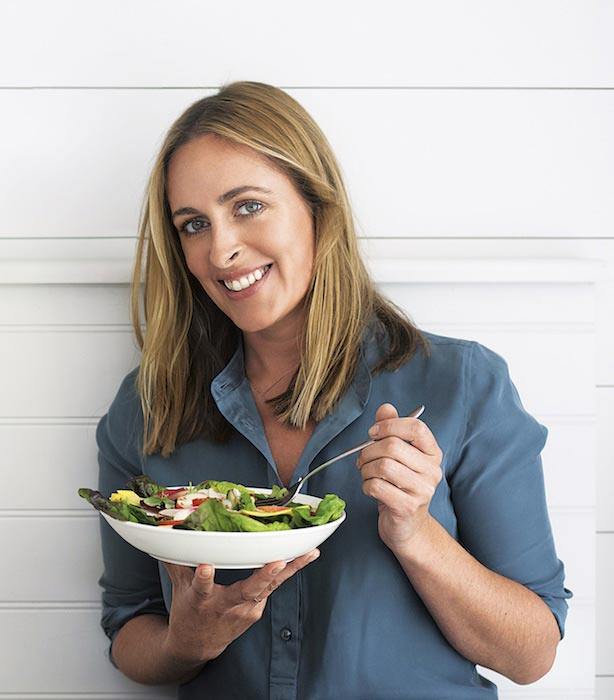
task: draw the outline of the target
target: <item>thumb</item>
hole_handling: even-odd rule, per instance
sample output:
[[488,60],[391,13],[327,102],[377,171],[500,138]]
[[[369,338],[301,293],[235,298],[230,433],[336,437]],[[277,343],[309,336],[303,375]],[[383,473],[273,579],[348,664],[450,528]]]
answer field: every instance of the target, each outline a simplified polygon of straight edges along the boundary
[[384,403],[377,409],[375,418],[375,422],[377,422],[388,419],[393,419],[399,417],[398,413],[396,409],[392,404],[388,403]]
[[192,580],[192,587],[197,594],[202,595],[207,595],[211,593],[214,587],[214,578],[215,570],[213,566],[206,564],[202,564],[197,567]]

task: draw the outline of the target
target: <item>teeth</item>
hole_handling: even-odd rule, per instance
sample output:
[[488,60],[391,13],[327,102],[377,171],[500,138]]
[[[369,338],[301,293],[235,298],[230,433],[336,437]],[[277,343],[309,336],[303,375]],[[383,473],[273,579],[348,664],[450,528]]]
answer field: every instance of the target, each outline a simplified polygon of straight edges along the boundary
[[242,277],[238,280],[224,281],[224,285],[230,290],[235,291],[240,291],[247,288],[263,277],[270,267],[270,265],[268,265],[263,268],[257,270],[244,277]]

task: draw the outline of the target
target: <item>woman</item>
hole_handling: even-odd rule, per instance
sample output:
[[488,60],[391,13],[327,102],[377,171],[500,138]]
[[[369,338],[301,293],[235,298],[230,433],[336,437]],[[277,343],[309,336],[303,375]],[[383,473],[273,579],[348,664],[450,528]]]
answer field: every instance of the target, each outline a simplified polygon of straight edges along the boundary
[[[126,544],[103,523],[103,626],[112,641],[112,660],[130,679],[149,684],[180,683],[179,698],[421,698],[496,698],[496,687],[474,671],[477,663],[522,683],[534,682],[550,669],[564,628],[569,591],[563,587],[563,566],[556,557],[545,503],[540,454],[548,431],[524,411],[502,358],[478,343],[422,332],[376,291],[359,256],[348,200],[336,160],[323,134],[302,107],[281,90],[261,83],[237,82],[192,105],[170,129],[154,167],[142,221],[133,288],[134,329],[142,349],[141,366],[128,375],[97,431],[101,491],[108,494],[142,471],[159,483],[188,483],[210,478],[268,486],[289,483],[330,457],[373,436],[377,442],[308,481],[309,493],[338,493],[347,503],[347,521],[323,547],[289,563],[273,562],[254,573],[163,565]],[[146,332],[141,334],[138,304],[143,259]],[[424,402],[427,422],[402,417]]]

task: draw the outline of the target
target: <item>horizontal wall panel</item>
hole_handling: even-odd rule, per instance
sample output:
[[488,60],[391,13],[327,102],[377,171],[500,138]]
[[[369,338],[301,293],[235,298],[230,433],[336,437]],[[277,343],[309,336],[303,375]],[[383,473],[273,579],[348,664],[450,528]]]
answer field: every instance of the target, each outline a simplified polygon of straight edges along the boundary
[[[474,324],[480,322],[497,324],[504,323],[585,323],[594,322],[595,311],[594,284],[534,283],[474,283],[459,284],[434,281],[430,283],[415,283],[409,278],[405,283],[390,284],[383,281],[378,285],[382,292],[405,310],[419,326],[427,327],[432,322],[456,324],[463,323]],[[385,280],[385,272],[378,279]]]
[[115,395],[122,379],[138,362],[138,355],[132,335],[128,329],[114,332],[89,330],[82,332],[0,332],[0,365],[3,369],[3,390],[0,394],[0,419],[4,417],[91,417],[103,414]]
[[[559,644],[555,661],[552,669],[544,678],[528,686],[518,686],[508,679],[490,670],[482,670],[483,675],[491,679],[500,687],[500,698],[538,698],[542,693],[553,700],[564,700],[565,698],[588,697],[592,698],[590,692],[594,687],[594,666],[593,662],[595,650],[594,627],[595,610],[593,606],[575,603],[572,599],[567,620],[565,637]],[[555,690],[558,693],[546,694]]]
[[[603,385],[614,385],[614,281],[614,240],[567,239],[530,239],[518,240],[474,239],[452,240],[360,238],[360,246],[367,260],[393,257],[393,253],[401,259],[455,259],[468,257],[473,260],[506,259],[600,259],[606,266],[605,272],[596,283],[594,290],[594,310],[586,309],[587,319],[596,318],[596,383]],[[410,310],[423,303],[420,291],[422,285],[400,288],[394,293],[407,295],[408,302],[406,307]],[[466,308],[465,312],[457,310],[457,306],[462,306],[462,299],[455,303],[453,294],[449,294],[449,301],[452,311],[448,315],[482,313],[480,308]],[[563,300],[558,310],[547,308],[553,315],[553,320],[566,312],[572,290]],[[545,309],[542,296],[534,289],[530,305]],[[489,291],[480,305],[490,306],[489,298],[495,289],[499,290],[501,285],[489,285]],[[518,315],[534,313],[517,298]],[[418,321],[428,320],[429,316],[420,306],[415,316]],[[570,310],[570,318],[576,318],[577,308],[574,304]],[[506,303],[504,317],[511,311]],[[579,292],[575,284],[570,288]],[[397,285],[391,285],[393,293]],[[433,284],[434,289],[438,289],[438,284]],[[502,299],[497,298],[496,303],[500,303]]]
[[596,358],[597,380],[598,384],[608,384],[614,387],[614,257],[608,260],[608,270],[607,279],[600,281],[596,288],[597,326],[597,351]]
[[[450,0],[364,3],[348,4],[312,0],[307,14],[279,0],[261,0],[256,14],[227,5],[178,0],[170,13],[165,2],[108,0],[103,4],[81,3],[77,0],[4,0],[0,60],[0,85],[88,85],[145,86],[214,85],[233,79],[251,79],[289,85],[399,86],[414,85],[476,86],[612,86],[612,58],[607,35],[614,21],[611,4],[594,0],[573,0],[564,4],[551,0],[491,3],[487,0],[469,0],[460,5]],[[186,17],[205,32],[195,55],[186,39]]]
[[595,468],[596,456],[595,443],[595,420],[590,418],[586,419],[542,416],[538,415],[534,417],[548,428],[548,437],[542,455],[547,500],[549,508],[573,508],[594,509],[596,505],[595,484]]
[[592,688],[580,689],[561,689],[535,688],[533,684],[529,686],[516,686],[503,688],[499,692],[499,700],[540,700],[595,700],[594,690]]
[[[142,693],[126,692],[98,693],[94,692],[74,693],[70,692],[58,693],[4,693],[0,690],[0,700],[131,700],[144,697]],[[176,690],[169,688],[167,691],[154,689],[146,696],[148,700],[166,700],[177,697]],[[577,700],[575,695],[573,700]],[[584,700],[583,697],[578,700]]]
[[595,573],[594,569],[595,555],[595,516],[593,511],[575,511],[554,511],[549,514],[558,557],[564,563],[566,580],[565,584],[574,594],[574,599],[580,606],[588,601],[595,602]]
[[101,590],[96,583],[103,570],[99,533],[99,517],[91,508],[91,513],[78,517],[39,517],[34,510],[31,515],[15,516],[0,513],[0,550],[9,562],[0,579],[0,601],[5,602],[91,602],[100,603]]
[[[62,516],[55,517],[38,515],[33,510],[31,515],[16,516],[0,512],[0,551],[8,555],[10,564],[0,579],[0,601],[13,602],[68,602],[73,601],[100,602],[100,590],[97,584],[102,568],[99,550],[98,517],[94,512],[72,517]],[[578,600],[594,600],[594,517],[591,512],[573,511],[558,511],[551,514],[552,526],[558,555],[565,564],[568,585]]]
[[[6,467],[3,476],[3,487],[11,496],[10,501],[4,503],[4,508],[15,509],[35,508],[46,509],[81,509],[87,507],[75,491],[80,486],[95,487],[97,480],[97,448],[95,440],[95,431],[98,418],[73,420],[61,419],[27,419],[19,421],[7,419],[0,423],[0,442],[3,452],[3,463]],[[548,439],[542,455],[549,508],[593,508],[595,504],[595,482],[592,467],[595,461],[593,443],[594,423],[587,419],[540,416],[536,418],[549,429]],[[35,489],[23,489],[25,477],[30,484],[37,484]],[[607,473],[606,465],[601,465],[603,473]],[[51,503],[48,494],[54,494]]]
[[[361,89],[320,89],[303,91],[291,89],[287,92],[298,99],[317,121],[329,139],[344,172],[359,235],[377,237],[506,237],[611,236],[614,229],[614,210],[610,205],[610,194],[614,189],[614,91],[425,91],[381,90],[368,99]],[[0,176],[0,191],[5,202],[0,237],[135,236],[145,182],[164,133],[183,109],[213,90],[0,90],[0,107],[5,125],[0,138],[5,175]]]
[[596,600],[598,612],[596,627],[597,631],[597,646],[596,665],[598,674],[614,676],[614,641],[612,631],[614,627],[614,532],[597,534],[597,593]]
[[1,507],[11,509],[82,509],[90,507],[76,494],[79,487],[96,488],[98,479],[97,448],[95,437],[97,417],[85,424],[76,422],[72,424],[48,422],[28,423],[0,422],[0,443],[2,450],[3,475],[2,480],[4,492],[11,494],[10,500],[4,500]]
[[614,676],[609,677],[597,677],[595,689],[596,691],[595,700],[612,700],[614,697]]
[[[111,700],[111,693],[135,693],[141,698],[175,698],[177,692],[173,689],[140,685],[130,680],[113,667],[107,657],[108,641],[99,626],[100,612],[90,610],[73,610],[69,611],[37,610],[29,612],[21,610],[0,610],[0,628],[12,632],[0,635],[0,657],[2,661],[2,693],[21,693],[25,694],[44,693],[66,693],[62,699],[74,697],[81,692],[85,699],[91,693],[108,693]],[[36,672],[31,667],[34,659]]]
[[36,285],[3,285],[0,294],[0,332],[5,325],[72,325],[81,324],[90,326],[100,324],[115,325],[130,324],[130,292],[128,284],[119,285],[83,284],[77,285],[61,284],[40,286]]
[[614,452],[612,444],[612,431],[614,424],[614,384],[608,387],[601,387],[596,391],[597,401],[597,472],[596,476],[597,484],[596,496],[598,517],[597,524],[597,530],[614,532]]

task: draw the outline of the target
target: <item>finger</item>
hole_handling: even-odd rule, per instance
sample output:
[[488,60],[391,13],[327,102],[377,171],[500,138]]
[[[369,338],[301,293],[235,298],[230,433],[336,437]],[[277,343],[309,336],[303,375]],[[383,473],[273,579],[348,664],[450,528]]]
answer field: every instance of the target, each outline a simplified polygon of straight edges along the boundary
[[235,604],[253,603],[259,603],[266,598],[265,590],[286,567],[287,565],[285,561],[276,561],[270,563],[255,571],[251,576],[246,579],[231,585],[229,588],[235,594]]
[[397,488],[388,482],[382,479],[370,479],[363,483],[363,492],[367,495],[377,500],[379,504],[387,507],[395,515],[402,517],[414,512],[421,506],[428,502],[428,494],[411,493]]
[[434,456],[441,456],[441,450],[431,431],[425,423],[416,418],[405,417],[403,418],[387,418],[375,423],[369,431],[369,435],[374,439],[378,441],[391,436],[397,437],[412,443],[412,445],[422,452]]
[[320,552],[317,548],[291,560],[276,578],[275,582],[277,587],[286,580],[305,567],[316,560],[320,556]]
[[396,409],[392,404],[388,403],[384,403],[376,410],[375,421],[376,423],[385,420],[390,419],[394,419],[399,417],[398,411]]
[[316,560],[320,556],[320,552],[317,548],[298,557],[287,563],[280,573],[272,580],[263,592],[267,597],[283,583],[309,564]]
[[417,486],[422,482],[429,484],[436,484],[438,480],[434,470],[427,465],[422,473],[416,470],[408,467],[404,464],[390,458],[386,457],[366,463],[360,470],[363,483],[370,479],[383,479],[397,488],[404,490],[415,491]]
[[433,456],[425,454],[414,446],[396,437],[390,437],[383,440],[379,440],[365,448],[361,451],[356,461],[356,465],[362,472],[365,466],[371,462],[376,462],[382,460],[390,460],[398,462],[402,465],[419,473],[428,473],[433,460]]
[[271,593],[299,570],[319,557],[319,550],[315,549],[287,563],[283,561],[273,562],[260,569],[247,579],[233,585],[237,587],[237,603],[259,603],[266,600]]
[[194,573],[192,567],[188,566],[180,565],[162,561],[169,575],[173,586],[177,587],[182,584],[188,586],[191,584]]
[[213,566],[208,564],[200,564],[194,573],[191,585],[193,592],[197,595],[203,597],[209,595],[213,590],[215,584],[214,583],[215,570]]

